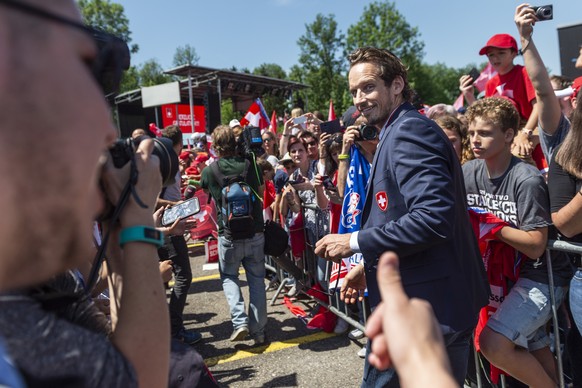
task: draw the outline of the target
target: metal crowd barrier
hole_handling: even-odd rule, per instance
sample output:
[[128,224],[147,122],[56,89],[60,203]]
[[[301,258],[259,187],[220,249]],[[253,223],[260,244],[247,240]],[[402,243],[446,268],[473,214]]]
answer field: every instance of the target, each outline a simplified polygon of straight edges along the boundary
[[[290,248],[282,255],[278,257],[266,256],[265,261],[266,269],[274,275],[279,283],[278,287],[270,302],[271,307],[275,304],[280,295],[284,290],[285,286],[293,282],[291,276],[294,278],[300,288],[300,293],[309,300],[326,308],[339,318],[344,320],[352,326],[363,331],[367,320],[367,312],[366,299],[362,302],[361,306],[363,317],[363,324],[357,320],[353,319],[346,304],[340,301],[339,292],[339,288],[333,292],[328,292],[329,288],[334,285],[329,284],[332,263],[328,261],[326,267],[324,278],[328,285],[328,290],[318,291],[313,291],[320,294],[321,298],[317,298],[307,293],[310,290],[316,290],[312,287],[317,283],[318,259],[314,252],[314,246],[309,240],[309,236],[307,230],[306,210],[311,210],[316,212],[316,220],[322,211],[317,205],[313,204],[301,204],[301,215],[303,218],[303,223],[302,230],[305,243],[302,255],[297,262]],[[318,223],[316,223],[315,237],[319,236]],[[288,231],[290,225],[286,225]],[[320,299],[326,299],[327,301],[323,301]],[[294,229],[295,233],[299,230]]]
[[[554,282],[551,255],[550,251],[553,250],[582,255],[582,244],[572,243],[556,240],[549,240],[546,249],[546,258],[548,273],[548,283],[550,291],[550,300],[552,312],[552,321],[554,337],[554,349],[557,367],[557,373],[559,380],[559,387],[564,388],[565,386],[564,374],[561,350],[560,335],[557,311],[560,306],[556,305],[554,290]],[[482,382],[480,374],[481,369],[477,352],[475,350],[475,359],[477,386],[480,388],[482,387]],[[501,387],[506,388],[506,383],[505,376],[501,374]]]

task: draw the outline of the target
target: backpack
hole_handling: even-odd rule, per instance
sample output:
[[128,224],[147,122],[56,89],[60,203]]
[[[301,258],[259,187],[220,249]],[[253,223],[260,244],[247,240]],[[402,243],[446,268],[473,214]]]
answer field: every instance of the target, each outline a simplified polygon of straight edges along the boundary
[[245,166],[242,174],[238,175],[225,176],[220,170],[218,165],[218,161],[210,165],[211,168],[217,181],[222,188],[222,196],[220,205],[224,227],[225,236],[233,240],[237,240],[250,238],[254,236],[255,232],[254,220],[252,214],[254,197],[252,188],[245,182],[250,164],[249,160],[245,160]]

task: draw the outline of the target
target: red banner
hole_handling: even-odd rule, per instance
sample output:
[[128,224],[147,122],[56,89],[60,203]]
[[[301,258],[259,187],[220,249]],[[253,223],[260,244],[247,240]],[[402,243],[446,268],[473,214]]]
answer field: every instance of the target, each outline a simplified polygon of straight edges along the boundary
[[[163,127],[166,127],[170,125],[179,125],[179,126],[183,133],[192,133],[190,107],[188,104],[169,104],[161,106]],[[193,105],[194,113],[194,128],[195,132],[205,132],[206,126],[205,111],[203,106]]]

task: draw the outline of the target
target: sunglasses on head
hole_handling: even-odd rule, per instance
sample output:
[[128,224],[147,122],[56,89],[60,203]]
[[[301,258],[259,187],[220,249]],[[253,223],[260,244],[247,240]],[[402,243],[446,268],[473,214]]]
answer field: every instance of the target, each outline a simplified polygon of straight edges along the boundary
[[98,49],[97,55],[88,65],[96,81],[100,86],[106,98],[111,98],[119,89],[123,73],[123,71],[128,69],[130,65],[130,55],[128,45],[121,39],[111,34],[85,25],[24,3],[13,0],[0,0],[0,4],[25,13],[69,26],[90,34]]

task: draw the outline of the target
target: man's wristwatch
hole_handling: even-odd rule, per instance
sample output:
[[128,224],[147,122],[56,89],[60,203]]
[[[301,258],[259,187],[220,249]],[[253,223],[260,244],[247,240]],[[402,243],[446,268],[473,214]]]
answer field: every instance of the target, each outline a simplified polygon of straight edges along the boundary
[[524,129],[520,130],[524,133],[529,137],[531,137],[533,133],[533,130],[531,129],[522,128]]

